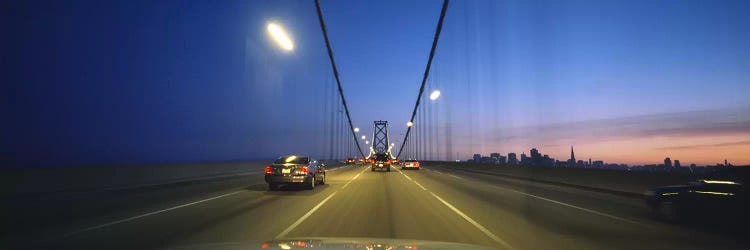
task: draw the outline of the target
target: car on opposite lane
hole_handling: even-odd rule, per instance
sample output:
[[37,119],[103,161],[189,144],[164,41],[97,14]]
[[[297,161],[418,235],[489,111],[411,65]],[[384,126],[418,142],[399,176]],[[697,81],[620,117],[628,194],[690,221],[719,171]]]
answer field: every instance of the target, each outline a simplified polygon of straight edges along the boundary
[[326,178],[325,164],[309,157],[296,155],[286,155],[278,158],[273,163],[265,168],[265,180],[270,190],[276,190],[282,185],[287,185],[292,184],[297,185],[301,185],[307,189],[314,189],[316,184],[325,184]]
[[745,187],[740,183],[732,181],[722,180],[700,180],[691,182],[687,185],[679,185],[658,187],[645,192],[645,198],[646,204],[652,211],[656,217],[672,221],[738,220],[740,221],[747,218],[746,212],[748,201]]

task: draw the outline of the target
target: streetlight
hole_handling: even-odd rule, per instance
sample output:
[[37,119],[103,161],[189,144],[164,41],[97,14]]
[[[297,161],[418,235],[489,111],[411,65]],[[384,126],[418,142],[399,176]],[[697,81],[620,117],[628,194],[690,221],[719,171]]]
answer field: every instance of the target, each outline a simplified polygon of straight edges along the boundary
[[361,137],[362,140],[365,140],[366,138],[365,134],[364,136],[363,134]]
[[369,144],[369,141],[365,141],[365,144]]
[[439,90],[436,90],[432,91],[429,97],[429,99],[435,101],[433,100],[437,100],[440,96],[441,92]]
[[271,36],[271,37],[283,50],[287,51],[291,51],[294,49],[294,45],[291,39],[287,33],[282,26],[274,22],[269,22],[266,27],[268,32]]
[[361,130],[357,127],[355,127],[354,130],[355,133],[359,132]]
[[413,122],[409,121],[408,123],[407,121],[407,127],[410,127],[414,125]]

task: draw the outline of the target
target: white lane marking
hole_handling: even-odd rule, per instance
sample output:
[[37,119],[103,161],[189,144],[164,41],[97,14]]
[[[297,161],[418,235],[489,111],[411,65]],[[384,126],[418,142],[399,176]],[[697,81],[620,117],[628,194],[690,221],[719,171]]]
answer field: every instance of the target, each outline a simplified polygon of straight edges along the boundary
[[346,187],[353,181],[359,177],[366,169],[367,171],[367,168],[365,168],[351,179],[343,186],[342,185],[342,189]]
[[400,172],[404,177],[413,182],[421,188],[421,189],[426,191],[427,189],[416,181],[417,180],[413,180],[412,178],[407,175],[402,171],[398,169],[395,169]]
[[[474,220],[440,197],[434,193],[428,191],[429,193],[445,205],[467,221],[473,225],[494,241],[500,244],[507,249],[514,249],[508,243],[503,240],[483,226]],[[408,175],[405,174],[401,171],[397,169],[405,177],[413,182],[421,188],[426,191],[427,189],[416,181],[411,179]]]
[[407,175],[403,173],[401,173],[402,175],[408,179],[408,180],[412,181],[414,180]]
[[126,222],[153,215],[173,210],[197,204],[216,199],[233,195],[244,191],[242,190],[237,191],[221,195],[205,199],[189,203],[173,207],[156,211],[127,218],[107,223],[95,226],[90,227],[65,234],[63,237],[67,237],[84,232],[102,228],[109,226]]
[[416,181],[412,181],[421,188],[426,191],[427,189],[423,186],[417,182]]
[[280,238],[285,236],[294,229],[306,219],[311,215],[325,203],[335,195],[338,191],[335,191],[305,214],[274,238]]
[[503,188],[513,192],[531,197],[550,202],[560,205],[568,207],[577,209],[591,213],[602,216],[630,223],[646,227],[650,227],[649,225],[638,222],[620,217],[602,212],[597,211],[577,206],[559,201],[539,196],[526,193],[511,189]]
[[466,180],[464,178],[451,174],[446,174],[448,175],[455,178],[463,180]]
[[[314,207],[304,215],[283,231],[278,235],[274,238],[281,238],[285,236],[294,229],[318,209],[326,202],[334,196],[338,191],[335,191]],[[343,189],[360,176],[367,168],[365,168],[346,183],[340,190]]]
[[496,242],[500,244],[507,249],[514,249],[509,244],[491,232],[486,228],[471,218],[443,199],[437,195],[432,192],[429,193],[456,213],[481,231]]
[[[508,188],[490,185],[497,188],[503,189],[523,195],[535,198],[553,203],[591,213],[605,217],[633,224],[638,225],[645,227],[651,227],[650,225],[631,220],[602,212],[577,206],[548,198],[527,193]],[[457,178],[462,179],[461,177],[455,176],[451,174],[447,174]]]

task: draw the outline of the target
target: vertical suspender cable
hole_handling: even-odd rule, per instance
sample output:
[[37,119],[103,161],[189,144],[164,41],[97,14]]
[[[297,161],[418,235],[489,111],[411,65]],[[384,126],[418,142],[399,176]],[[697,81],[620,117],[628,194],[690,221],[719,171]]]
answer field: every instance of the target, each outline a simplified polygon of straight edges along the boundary
[[356,135],[354,131],[354,127],[352,123],[346,100],[344,96],[343,90],[334,58],[332,50],[328,36],[327,31],[322,12],[320,6],[319,0],[315,0],[316,9],[321,28],[325,41],[329,58],[337,85],[339,94],[341,99],[348,122],[349,126],[349,131],[351,132],[354,142],[356,142],[359,152],[362,157],[365,157],[359,144]]
[[[435,33],[426,68],[423,77],[416,103],[411,116],[410,121],[413,122],[415,117],[423,94],[426,81],[429,75],[430,69],[439,38],[442,28],[444,19],[448,6],[449,0],[444,0]],[[409,136],[412,127],[408,127],[404,139],[401,141],[406,142]],[[404,143],[402,143],[397,158],[399,157],[403,148]],[[316,0],[316,3],[320,0]]]

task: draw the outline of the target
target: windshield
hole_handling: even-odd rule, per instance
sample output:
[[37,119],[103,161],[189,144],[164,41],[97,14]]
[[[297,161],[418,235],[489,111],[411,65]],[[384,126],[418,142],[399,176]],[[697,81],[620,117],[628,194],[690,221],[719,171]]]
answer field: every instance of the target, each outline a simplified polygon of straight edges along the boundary
[[280,157],[273,162],[275,164],[309,164],[309,159],[308,157],[296,156],[292,155],[290,156],[284,156]]
[[747,185],[750,174],[750,0],[136,0],[3,0],[0,4],[2,78],[0,88],[0,249],[166,249],[238,242],[262,249],[325,248],[320,242],[344,244],[351,249],[430,249],[423,242],[449,242],[503,249],[750,249]]
[[389,160],[388,156],[384,155],[376,155],[375,160],[378,161],[385,161]]

